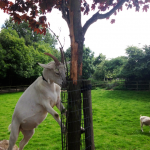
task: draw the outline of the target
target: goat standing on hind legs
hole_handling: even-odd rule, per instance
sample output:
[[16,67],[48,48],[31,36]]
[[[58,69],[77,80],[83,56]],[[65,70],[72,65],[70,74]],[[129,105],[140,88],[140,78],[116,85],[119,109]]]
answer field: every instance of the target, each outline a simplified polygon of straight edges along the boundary
[[[143,129],[143,125],[150,126],[150,117],[145,116],[141,116],[140,114],[140,119],[141,131],[144,132]],[[149,132],[150,132],[150,131],[149,130]]]
[[66,74],[65,76],[66,71],[64,63],[64,61],[60,62],[59,62],[57,58],[52,55],[48,53],[44,53],[52,58],[53,58],[54,62],[51,62],[47,64],[38,64],[44,68],[42,77],[39,77],[28,87],[20,98],[16,105],[13,116],[12,117],[12,122],[9,128],[11,130],[8,150],[13,150],[13,148],[17,140],[20,130],[24,136],[22,140],[19,144],[19,150],[22,150],[34,133],[34,128],[35,128],[46,118],[47,114],[47,113],[51,114],[54,118],[59,124],[61,127],[61,121],[58,114],[53,108],[56,105],[59,110],[61,111],[65,108],[61,102],[60,95],[62,83],[66,84]]

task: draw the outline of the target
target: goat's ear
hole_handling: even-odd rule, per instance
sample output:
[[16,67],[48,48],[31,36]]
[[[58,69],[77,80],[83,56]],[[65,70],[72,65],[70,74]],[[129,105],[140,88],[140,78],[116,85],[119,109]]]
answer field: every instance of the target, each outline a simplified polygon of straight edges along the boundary
[[50,65],[38,63],[41,67],[48,69],[53,69],[54,68],[53,65],[48,64]]

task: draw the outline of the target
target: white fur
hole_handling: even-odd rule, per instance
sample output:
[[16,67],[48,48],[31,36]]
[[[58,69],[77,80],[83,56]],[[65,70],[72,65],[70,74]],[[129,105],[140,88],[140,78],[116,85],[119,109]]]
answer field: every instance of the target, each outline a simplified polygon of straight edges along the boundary
[[[143,125],[150,126],[150,117],[146,116],[140,116],[140,121],[141,127],[141,131],[144,132],[143,129]],[[150,132],[150,131],[149,130],[149,132]]]
[[[58,65],[60,66],[55,66],[55,62],[51,62],[48,64],[38,64],[44,68],[43,73],[44,78],[48,81],[49,81],[49,83],[43,80],[42,77],[38,77],[34,83],[30,85],[22,95],[16,105],[13,116],[12,117],[12,122],[10,127],[9,125],[9,131],[11,128],[11,131],[8,150],[12,150],[17,140],[19,132],[21,131],[23,133],[24,137],[22,141],[20,142],[19,146],[19,150],[22,150],[34,133],[34,128],[35,128],[46,118],[47,114],[47,113],[51,114],[61,127],[61,121],[58,114],[53,108],[56,105],[59,110],[61,111],[65,108],[64,107],[61,102],[60,95],[61,89],[60,85],[61,86],[64,81],[64,83],[66,82],[65,75],[65,68],[63,64]],[[55,70],[57,68],[58,71],[56,75]]]
[[48,82],[50,85],[50,80],[48,78]]

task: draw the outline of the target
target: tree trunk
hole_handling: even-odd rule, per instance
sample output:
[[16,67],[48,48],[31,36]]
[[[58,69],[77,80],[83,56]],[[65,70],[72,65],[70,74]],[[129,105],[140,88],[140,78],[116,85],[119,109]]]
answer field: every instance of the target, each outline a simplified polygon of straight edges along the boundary
[[69,0],[69,7],[68,5],[69,11],[69,26],[71,45],[71,64],[70,73],[71,81],[74,81],[69,83],[68,98],[68,113],[69,111],[68,120],[68,150],[80,150],[80,140],[81,134],[80,130],[81,122],[81,94],[80,87],[81,81],[78,81],[81,79],[82,75],[82,63],[83,43],[83,38],[81,22],[81,10],[80,12],[81,6],[81,0]]
[[76,85],[76,81],[81,78],[82,74],[82,63],[83,45],[83,41],[84,41],[82,29],[81,22],[81,10],[80,12],[81,6],[81,0],[70,0],[69,3],[69,16],[70,21],[69,28],[70,32],[71,48],[71,68],[70,70],[71,78]]
[[68,118],[67,122],[68,126],[68,150],[80,150],[80,138],[81,134],[80,130],[81,122],[81,101],[80,86],[77,81],[77,85],[73,84],[73,82],[69,82],[68,99],[68,115],[67,119]]

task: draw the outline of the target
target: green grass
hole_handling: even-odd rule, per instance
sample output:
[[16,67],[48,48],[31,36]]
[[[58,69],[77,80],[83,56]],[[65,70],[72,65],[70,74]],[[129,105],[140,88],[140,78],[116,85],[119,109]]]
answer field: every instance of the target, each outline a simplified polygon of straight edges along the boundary
[[96,149],[109,150],[120,150],[124,149],[129,150],[150,150],[149,141],[150,143],[150,138],[149,127],[144,126],[144,133],[141,132],[140,127],[140,122],[139,120],[140,114],[148,116],[150,116],[150,92],[146,91],[114,91],[98,90],[94,90],[93,92],[92,90],[93,112],[94,133],[94,137]]
[[[150,150],[150,145],[149,147],[150,139],[149,127],[145,126],[144,128],[144,133],[141,132],[140,127],[140,122],[139,120],[140,114],[150,116],[150,91],[111,91],[100,89],[92,91],[92,98],[93,116],[94,134],[94,138],[96,150]],[[61,150],[61,137],[60,128],[57,122],[53,119],[51,115],[48,115],[46,119],[35,129],[35,133],[29,143],[25,146],[24,150]],[[17,102],[22,93],[23,92],[18,93],[4,94],[0,94],[0,140],[9,139],[8,125],[11,123],[11,120],[14,109]],[[22,134],[20,133],[18,140],[16,144],[19,145],[19,142],[22,138]],[[57,107],[55,110],[58,112]]]

